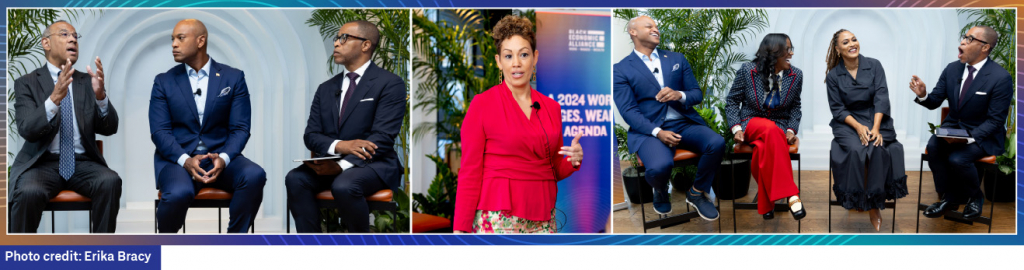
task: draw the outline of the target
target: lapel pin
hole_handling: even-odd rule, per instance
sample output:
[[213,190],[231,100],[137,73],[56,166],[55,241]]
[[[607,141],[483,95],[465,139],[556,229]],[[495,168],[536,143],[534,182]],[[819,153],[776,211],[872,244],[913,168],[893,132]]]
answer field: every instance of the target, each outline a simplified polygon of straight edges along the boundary
[[214,73],[216,74],[214,75],[219,77],[221,75],[218,73]]

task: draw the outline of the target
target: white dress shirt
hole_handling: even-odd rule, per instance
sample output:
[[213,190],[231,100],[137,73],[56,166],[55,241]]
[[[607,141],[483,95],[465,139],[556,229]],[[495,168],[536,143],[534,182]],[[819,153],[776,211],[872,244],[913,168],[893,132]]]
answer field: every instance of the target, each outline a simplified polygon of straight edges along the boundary
[[[664,78],[664,73],[669,71],[660,70],[661,64],[660,57],[657,50],[653,50],[650,57],[634,49],[634,53],[638,55],[643,63],[647,66],[649,70],[654,76],[659,84],[659,91],[665,87]],[[683,117],[678,111],[671,107],[670,106],[665,117],[666,121],[679,119]],[[652,136],[657,137],[657,135],[662,129],[659,127],[655,127],[652,131]],[[685,102],[686,96],[684,92],[677,90],[682,96],[679,102]],[[657,73],[653,72],[657,69],[659,69]]]
[[[969,89],[963,89],[963,84],[966,83],[967,78],[970,73],[967,67],[968,65],[964,65],[963,71],[961,79],[961,83],[960,92],[954,93],[959,97],[962,91],[966,91]],[[977,76],[981,69],[988,60],[985,58],[980,61],[974,65],[970,65],[974,67],[975,71],[971,78],[973,84],[973,79]],[[924,97],[918,97],[917,99],[920,103],[927,99],[927,95]],[[976,141],[972,138],[967,139],[968,144],[974,143]],[[947,97],[947,101],[952,99]]]
[[[81,136],[74,108],[74,101],[73,88],[71,84],[68,84],[67,95],[71,96],[70,103],[72,114],[72,119],[76,119],[73,123],[73,132],[74,152],[77,154],[81,154],[85,153],[84,147],[81,143]],[[55,116],[59,114],[60,107],[49,98],[43,103],[46,111],[47,121],[52,120]],[[48,148],[48,152],[55,154],[59,154],[60,146],[60,128]],[[53,81],[56,83],[60,69],[47,61],[46,65]],[[104,99],[95,101],[99,108],[101,117],[106,117],[108,101],[105,96]]]
[[[192,91],[198,114],[200,125],[201,127],[204,118],[205,108],[205,104],[212,90],[208,88],[209,71],[212,60],[210,57],[208,60],[200,70],[196,70],[187,65],[185,67]],[[185,161],[190,157],[187,153],[180,156],[177,163],[184,167]],[[226,166],[230,163],[230,159],[227,154],[223,153],[218,154],[224,161]],[[200,140],[197,150],[206,151],[205,143]],[[198,89],[202,89],[201,94],[195,94]]]
[[[357,85],[361,80],[371,62],[368,61],[355,70],[351,71],[346,69],[346,73],[342,80],[341,91],[340,97],[342,97],[339,102],[339,108],[343,108],[344,104],[344,98],[348,89],[350,84],[350,80],[347,76],[347,73],[354,73],[359,75],[355,81]],[[346,170],[354,166],[354,165],[344,159],[337,161],[342,170]],[[336,145],[342,140],[335,140],[330,146],[327,152],[330,155],[339,155],[335,151]],[[352,104],[353,106],[356,104]]]

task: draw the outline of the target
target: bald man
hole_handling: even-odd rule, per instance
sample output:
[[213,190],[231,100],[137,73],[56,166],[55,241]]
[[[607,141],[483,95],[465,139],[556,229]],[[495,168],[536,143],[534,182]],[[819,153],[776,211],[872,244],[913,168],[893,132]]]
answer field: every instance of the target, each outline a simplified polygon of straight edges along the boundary
[[91,231],[99,233],[113,233],[115,229],[122,183],[117,173],[109,169],[96,143],[96,134],[109,136],[117,132],[118,116],[112,104],[108,101],[104,85],[103,66],[97,56],[94,61],[96,68],[95,72],[87,66],[87,75],[72,68],[78,58],[78,40],[81,36],[72,25],[65,21],[58,21],[48,26],[42,36],[41,44],[46,61],[45,65],[17,79],[14,84],[16,123],[24,142],[12,166],[10,178],[10,231],[19,233],[36,231],[40,222],[42,213],[48,200],[56,196],[62,190],[71,190],[91,199]]
[[251,108],[248,89],[242,71],[215,61],[207,54],[208,42],[208,33],[204,23],[194,19],[185,19],[176,24],[172,33],[172,54],[175,61],[180,63],[166,72],[156,76],[152,91],[149,110],[149,120],[152,140],[156,147],[154,159],[157,188],[161,194],[157,212],[158,229],[162,233],[175,233],[183,226],[188,208],[198,193],[208,187],[220,189],[232,194],[229,210],[229,233],[244,233],[251,227],[262,200],[266,178],[264,169],[241,154],[250,136]]
[[656,49],[660,42],[660,33],[654,20],[645,15],[629,20],[628,32],[634,44],[634,51],[613,67],[614,80],[613,97],[620,114],[629,126],[627,143],[630,153],[636,153],[646,166],[645,179],[654,188],[653,209],[660,214],[669,214],[672,208],[667,186],[674,163],[675,149],[689,150],[699,155],[698,170],[692,187],[675,187],[685,190],[687,202],[696,209],[701,217],[707,220],[716,220],[719,215],[715,205],[704,195],[710,190],[724,153],[724,138],[712,131],[693,107],[702,102],[702,92],[686,58],[680,53]]
[[956,211],[960,204],[967,203],[961,215],[964,219],[973,220],[981,216],[984,198],[980,188],[980,180],[974,164],[980,158],[991,155],[1001,155],[1005,152],[1006,131],[1004,125],[1011,104],[1014,85],[1012,77],[1003,67],[988,58],[999,39],[998,33],[988,26],[977,26],[972,28],[960,39],[958,61],[953,61],[946,66],[931,93],[927,95],[926,84],[915,75],[908,86],[917,97],[915,102],[931,110],[939,107],[948,99],[949,113],[942,121],[941,128],[965,129],[972,138],[968,140],[931,137],[927,145],[927,160],[932,172],[936,191],[942,200],[929,206],[922,214],[930,219],[943,216],[949,211]]
[[377,26],[367,21],[353,21],[345,24],[340,28],[334,41],[334,63],[345,66],[345,70],[320,85],[315,94],[304,136],[305,145],[316,156],[338,156],[334,161],[308,162],[290,171],[286,177],[289,210],[295,219],[297,231],[303,233],[322,233],[320,222],[321,218],[315,198],[317,193],[330,189],[338,207],[340,216],[350,233],[369,233],[369,211],[366,197],[385,189],[399,190],[401,183],[403,169],[393,146],[400,130],[406,110],[405,101],[407,94],[404,81],[398,76],[375,65],[371,60],[380,38]]

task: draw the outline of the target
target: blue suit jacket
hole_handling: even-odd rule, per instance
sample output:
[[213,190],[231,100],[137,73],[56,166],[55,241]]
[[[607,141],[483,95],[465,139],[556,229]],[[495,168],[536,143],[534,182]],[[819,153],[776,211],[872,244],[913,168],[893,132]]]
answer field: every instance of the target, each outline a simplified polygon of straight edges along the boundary
[[703,98],[701,90],[686,58],[680,53],[672,52],[658,49],[661,65],[658,73],[663,73],[665,86],[678,91],[683,91],[686,96],[685,100],[662,103],[656,100],[657,93],[662,89],[653,74],[636,54],[631,52],[628,56],[613,66],[614,82],[614,99],[617,107],[624,120],[630,127],[627,142],[630,152],[634,153],[646,140],[651,140],[655,143],[662,143],[651,134],[654,128],[662,126],[669,107],[679,112],[682,116],[702,125],[707,125],[699,114],[692,107],[701,103]]
[[179,64],[167,71],[156,76],[152,91],[149,109],[149,120],[152,140],[156,147],[154,162],[156,175],[159,176],[163,167],[169,164],[177,164],[178,158],[183,154],[193,155],[201,139],[211,153],[224,153],[233,160],[240,155],[250,136],[251,108],[248,89],[242,71],[211,60],[210,74],[207,91],[210,95],[206,100],[204,118],[201,126],[193,92],[186,71],[185,64]]
[[353,155],[347,155],[342,158],[358,168],[371,168],[393,191],[400,188],[404,169],[399,162],[394,146],[406,114],[406,88],[402,78],[377,66],[371,62],[359,81],[350,99],[343,118],[339,122],[341,96],[340,92],[343,81],[346,77],[343,72],[319,85],[310,108],[310,112],[303,138],[307,148],[317,156],[323,156],[327,154],[331,144],[336,140],[351,140],[358,139],[370,141],[378,146],[372,158],[368,160],[363,160]]
[[1012,77],[1008,72],[992,59],[988,59],[985,65],[978,71],[964,97],[964,101],[960,104],[960,91],[965,64],[955,61],[947,65],[934,88],[924,101],[914,101],[929,109],[935,109],[942,105],[943,101],[949,99],[950,112],[942,121],[941,127],[966,129],[988,155],[1001,155],[1004,151],[1006,132],[1004,125],[1011,103],[1013,92],[1013,84]]

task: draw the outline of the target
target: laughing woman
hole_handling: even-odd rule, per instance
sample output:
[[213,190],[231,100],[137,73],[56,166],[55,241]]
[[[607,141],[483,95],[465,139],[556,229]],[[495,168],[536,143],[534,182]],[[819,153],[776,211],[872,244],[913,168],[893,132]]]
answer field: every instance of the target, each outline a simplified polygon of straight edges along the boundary
[[461,128],[462,144],[462,161],[459,173],[453,226],[456,233],[470,232],[483,233],[556,233],[557,227],[554,217],[554,208],[557,191],[557,181],[566,178],[578,170],[583,156],[578,134],[569,146],[562,146],[560,105],[552,99],[531,88],[530,82],[536,71],[537,56],[535,36],[532,23],[527,19],[509,15],[498,22],[492,31],[498,53],[495,57],[503,79],[502,83],[474,97],[468,109]]
[[774,218],[774,201],[787,198],[793,218],[799,220],[807,215],[798,195],[799,191],[793,180],[791,159],[789,153],[789,145],[796,144],[801,114],[802,71],[790,65],[790,60],[794,54],[792,43],[787,35],[775,33],[765,36],[756,53],[753,62],[743,64],[737,73],[727,98],[726,115],[737,142],[750,144],[753,148],[751,171],[757,183],[758,212],[766,219]]
[[847,209],[869,212],[870,220],[876,231],[880,230],[881,219],[880,210],[884,208],[884,201],[905,197],[907,192],[903,147],[897,140],[890,112],[890,106],[884,69],[878,60],[860,55],[860,45],[856,35],[842,28],[833,35],[826,60],[828,70],[826,80],[828,101],[834,118],[830,123],[835,137],[831,145],[830,157],[835,178],[833,189],[839,202]]

